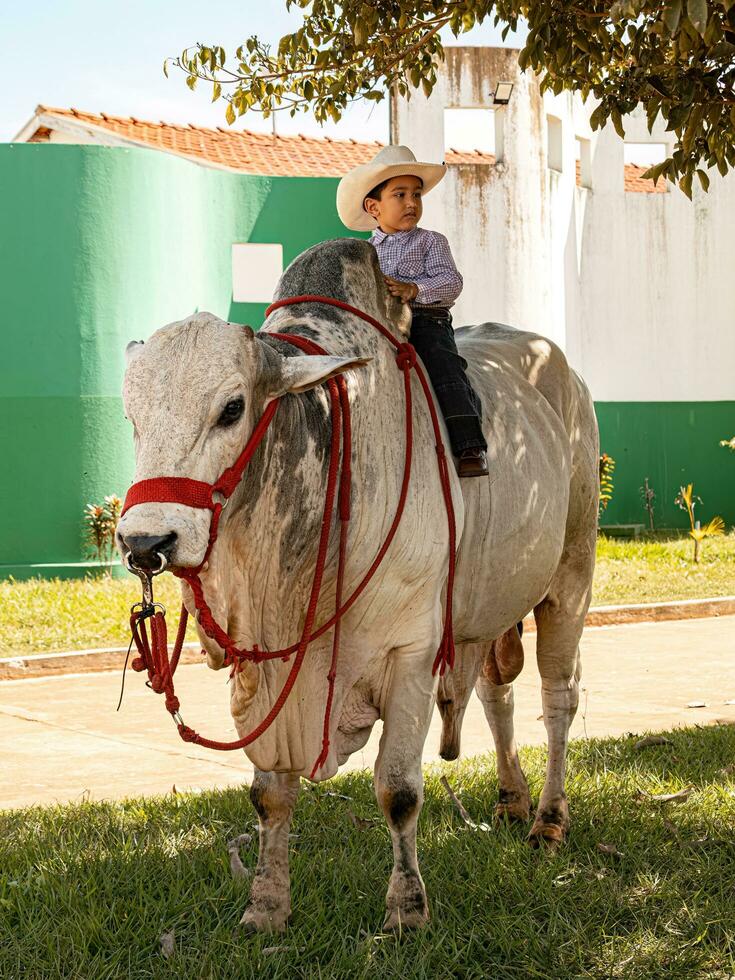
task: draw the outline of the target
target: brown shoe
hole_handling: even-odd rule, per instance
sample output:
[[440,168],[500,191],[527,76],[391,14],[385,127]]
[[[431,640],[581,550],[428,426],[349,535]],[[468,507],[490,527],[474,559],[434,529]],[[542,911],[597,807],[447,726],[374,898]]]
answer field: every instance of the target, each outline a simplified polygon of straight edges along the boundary
[[457,470],[460,478],[469,477],[473,477],[488,476],[489,472],[487,457],[486,452],[480,448],[471,448],[462,451],[459,457]]

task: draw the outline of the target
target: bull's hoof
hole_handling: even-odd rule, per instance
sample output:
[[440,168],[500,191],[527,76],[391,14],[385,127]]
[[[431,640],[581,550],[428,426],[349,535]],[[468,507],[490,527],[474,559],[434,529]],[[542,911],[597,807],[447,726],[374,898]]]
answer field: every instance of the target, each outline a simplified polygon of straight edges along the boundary
[[407,873],[393,872],[386,899],[386,915],[382,929],[387,932],[395,932],[420,928],[426,925],[430,917],[425,888],[419,873]]
[[521,789],[515,790],[501,787],[499,791],[499,801],[495,808],[494,817],[497,822],[527,822],[531,815],[531,800],[528,788],[524,780]]
[[530,819],[531,813],[530,802],[522,799],[501,801],[496,806],[494,812],[494,818],[499,823],[505,822],[512,823],[526,823]]
[[260,909],[256,906],[252,905],[245,910],[238,927],[239,932],[247,934],[260,933],[282,933],[286,931],[290,915],[289,910],[272,909],[270,910]]
[[383,932],[398,933],[404,930],[411,930],[422,928],[428,924],[430,917],[428,905],[425,901],[421,907],[403,908],[394,908],[387,911],[383,926]]
[[540,824],[534,824],[528,839],[529,845],[534,848],[540,848],[544,846],[550,850],[554,850],[564,843],[566,836],[566,831],[561,827],[555,824],[542,823]]
[[542,810],[540,808],[529,835],[529,845],[537,848],[544,845],[554,849],[560,846],[566,839],[570,824],[566,800],[563,800],[560,805]]

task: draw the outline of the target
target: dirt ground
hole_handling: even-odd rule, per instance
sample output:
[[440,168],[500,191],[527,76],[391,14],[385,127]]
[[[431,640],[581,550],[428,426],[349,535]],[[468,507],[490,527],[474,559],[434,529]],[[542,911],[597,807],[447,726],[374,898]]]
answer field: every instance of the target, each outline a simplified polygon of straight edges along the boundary
[[[180,790],[237,785],[249,780],[252,768],[242,752],[219,753],[182,743],[160,699],[146,688],[140,675],[128,675],[122,709],[116,714],[121,679],[120,670],[0,682],[0,739],[6,748],[0,779],[0,808],[8,808],[85,799],[113,799],[170,792],[174,785]],[[716,618],[587,628],[582,642],[583,670],[579,711],[572,727],[572,737],[594,737],[719,722],[735,723],[735,615]],[[202,733],[222,740],[236,737],[228,712],[227,672],[214,673],[199,664],[182,666],[176,680],[184,721]],[[545,742],[538,675],[535,666],[535,634],[524,636],[526,666],[516,685],[517,740],[521,745]],[[492,748],[492,741],[480,704],[473,696],[464,722],[462,756],[474,755]],[[375,759],[380,733],[379,723],[365,748],[351,758],[348,768],[370,767]],[[436,711],[423,755],[425,763],[437,760],[440,724]],[[705,707],[687,706],[702,701]]]

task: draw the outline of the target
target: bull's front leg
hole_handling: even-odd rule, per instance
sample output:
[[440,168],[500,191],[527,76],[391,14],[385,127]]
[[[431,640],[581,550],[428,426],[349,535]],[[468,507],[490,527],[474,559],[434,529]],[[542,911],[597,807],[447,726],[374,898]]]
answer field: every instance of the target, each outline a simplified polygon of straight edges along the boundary
[[425,646],[420,653],[404,648],[391,652],[388,659],[388,680],[386,694],[381,709],[383,728],[374,776],[376,795],[389,827],[392,840],[394,862],[386,899],[387,908],[384,929],[391,931],[422,926],[428,922],[429,912],[425,888],[418,866],[416,847],[417,821],[423,801],[422,752],[432,712],[434,696],[434,680],[431,671],[434,654],[427,655]]
[[256,769],[250,792],[250,798],[258,814],[259,822],[259,853],[257,866],[251,887],[249,903],[241,920],[241,925],[248,931],[281,932],[285,930],[291,911],[288,842],[292,814],[300,786],[300,777],[287,773],[268,773]]

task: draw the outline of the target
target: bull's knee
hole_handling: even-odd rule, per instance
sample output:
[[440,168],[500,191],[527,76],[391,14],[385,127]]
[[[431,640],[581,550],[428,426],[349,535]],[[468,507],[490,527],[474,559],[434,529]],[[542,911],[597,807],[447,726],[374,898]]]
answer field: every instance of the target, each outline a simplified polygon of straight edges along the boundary
[[251,802],[260,819],[264,821],[268,820],[267,793],[267,783],[258,780],[256,775],[251,785],[249,794]]
[[384,785],[379,784],[377,790],[378,801],[391,829],[400,832],[412,821],[416,819],[421,806],[420,792],[414,787],[409,784],[400,784],[396,786]]
[[294,787],[281,785],[271,774],[265,774],[255,773],[250,789],[250,800],[260,819],[264,823],[286,819],[290,819],[298,790],[298,781]]

